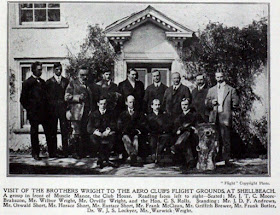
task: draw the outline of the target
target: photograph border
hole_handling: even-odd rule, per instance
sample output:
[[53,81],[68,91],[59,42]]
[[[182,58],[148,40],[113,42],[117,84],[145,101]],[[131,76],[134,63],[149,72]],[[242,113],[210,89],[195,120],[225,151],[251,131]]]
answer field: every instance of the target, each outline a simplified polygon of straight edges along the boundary
[[9,24],[10,19],[9,15],[10,9],[9,3],[19,3],[28,2],[35,3],[41,1],[11,1],[7,1],[7,56],[7,111],[7,120],[6,129],[7,133],[6,154],[6,177],[28,177],[67,177],[75,178],[79,177],[84,178],[92,177],[97,178],[128,178],[144,178],[168,178],[172,177],[177,178],[187,177],[210,178],[222,178],[227,177],[242,178],[246,177],[253,178],[251,177],[264,178],[271,177],[271,113],[271,56],[271,11],[270,7],[272,2],[214,2],[191,2],[183,1],[185,2],[175,1],[162,1],[164,2],[156,1],[92,1],[55,1],[55,3],[88,3],[92,4],[97,3],[107,3],[114,4],[118,3],[129,4],[230,4],[253,4],[262,4],[267,5],[268,9],[267,49],[267,65],[268,107],[266,107],[268,111],[267,127],[268,129],[267,140],[268,138],[267,147],[267,173],[262,175],[246,174],[207,174],[201,173],[193,175],[191,174],[185,174],[173,176],[171,175],[153,175],[149,176],[145,175],[113,175],[79,174],[15,174],[10,174],[10,161],[9,138],[10,137],[9,130],[10,105],[9,76],[9,62],[10,60],[9,51],[10,45],[9,47],[10,22]]

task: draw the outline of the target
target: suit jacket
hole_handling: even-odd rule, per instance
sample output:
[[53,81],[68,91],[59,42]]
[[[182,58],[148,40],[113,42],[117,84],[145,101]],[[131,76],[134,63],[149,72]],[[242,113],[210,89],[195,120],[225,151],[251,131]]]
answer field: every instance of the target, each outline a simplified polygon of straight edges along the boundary
[[40,78],[38,78],[38,80],[32,76],[23,82],[21,95],[20,100],[20,101],[22,105],[27,111],[27,118],[30,120],[36,120],[40,121],[48,119],[48,105],[47,96],[46,92],[47,92],[46,84],[44,80]]
[[[68,120],[81,120],[83,116],[87,117],[89,113],[92,108],[92,92],[89,86],[82,85],[78,79],[72,79],[66,89],[65,94],[65,99],[68,103],[68,107],[69,111],[68,110],[67,116]],[[81,99],[81,95],[84,94],[86,99],[82,100]]]
[[91,134],[97,129],[101,132],[103,133],[106,129],[108,126],[112,131],[116,131],[116,123],[115,119],[111,111],[106,110],[105,114],[101,115],[100,111],[98,109],[90,114],[89,119],[87,126],[87,130],[89,134]]
[[119,101],[119,99],[121,95],[118,90],[118,86],[114,83],[111,81],[109,85],[108,85],[106,81],[102,80],[98,82],[97,83],[98,87],[99,85],[100,90],[100,94],[101,96],[105,96],[107,99],[107,109],[110,110],[114,110],[117,105],[118,105]]
[[223,112],[219,113],[218,112],[217,106],[213,106],[212,104],[212,100],[214,99],[218,99],[217,96],[218,96],[217,89],[217,85],[216,85],[209,89],[208,93],[206,97],[205,103],[209,109],[210,110],[209,121],[209,122],[214,123],[215,123],[217,118],[217,113],[219,117],[219,120],[220,124],[227,126],[231,126],[232,122],[232,111],[236,108],[238,107],[239,99],[235,89],[227,84],[226,83],[224,90],[222,108],[223,106]]
[[[161,84],[159,87],[155,87],[154,83],[147,87],[146,92],[145,90],[144,103],[143,102],[144,107],[143,108],[145,112],[152,112],[151,108],[151,104],[154,98],[155,99],[159,99],[161,103],[161,105],[163,104],[163,100],[164,94],[167,88],[167,86],[162,83]],[[161,106],[161,111],[163,111],[163,106]]]
[[100,85],[99,87],[96,83],[92,82],[91,83],[87,83],[87,85],[90,91],[91,99],[90,104],[91,102],[91,107],[90,111],[93,112],[98,109],[97,103],[101,94],[101,90]]
[[140,134],[146,134],[147,132],[146,128],[147,128],[146,118],[145,118],[144,114],[141,113],[135,110],[134,114],[132,115],[129,114],[128,110],[125,110],[127,111],[122,112],[119,117],[118,120],[118,128],[120,132],[124,135],[125,134],[130,135],[134,135],[138,134],[137,129],[142,133]]
[[176,133],[178,129],[179,130],[182,132],[187,131],[185,130],[190,130],[190,126],[195,126],[196,124],[197,116],[195,112],[196,111],[190,110],[186,115],[183,113],[182,113],[176,117],[176,119],[174,121],[173,132]]
[[142,110],[144,94],[145,94],[144,85],[141,81],[136,81],[135,86],[135,88],[134,89],[127,78],[125,81],[119,83],[118,89],[119,87],[119,92],[121,93],[122,97],[121,96],[122,109],[125,109],[125,101],[127,96],[129,95],[133,95],[135,98],[135,102],[136,102],[135,106],[136,110],[142,111],[140,110]]
[[171,133],[172,131],[172,125],[171,118],[166,112],[165,114],[161,113],[160,112],[157,116],[154,112],[151,112],[147,117],[148,127],[148,131],[152,134],[154,134],[159,135],[157,134]]
[[61,77],[61,81],[59,85],[54,76],[46,81],[47,93],[48,99],[50,106],[50,111],[52,115],[52,113],[56,113],[60,110],[58,109],[64,109],[65,112],[66,110],[67,104],[64,99],[66,87],[68,86],[69,82],[69,80],[63,77]]
[[198,115],[200,115],[204,122],[208,122],[209,120],[209,111],[205,104],[205,100],[209,89],[206,84],[205,84],[203,88],[199,90],[198,91],[198,87],[194,88],[192,92],[192,106],[196,111]]
[[172,114],[170,115],[176,116],[182,113],[181,104],[182,99],[184,98],[188,98],[190,101],[191,103],[191,95],[190,91],[188,87],[182,84],[181,84],[177,90],[175,91],[173,90],[173,86],[170,86],[170,87],[166,89],[163,100],[163,105],[167,113]]

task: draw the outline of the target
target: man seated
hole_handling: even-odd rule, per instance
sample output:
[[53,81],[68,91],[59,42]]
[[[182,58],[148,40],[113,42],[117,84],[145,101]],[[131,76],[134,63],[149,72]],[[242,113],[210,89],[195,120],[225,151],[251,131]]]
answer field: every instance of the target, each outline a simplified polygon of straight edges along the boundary
[[93,147],[94,152],[92,153],[97,153],[98,151],[98,160],[97,164],[102,168],[106,165],[108,164],[112,165],[114,164],[109,162],[110,153],[113,146],[115,136],[116,124],[112,112],[111,112],[107,110],[106,111],[107,101],[105,97],[100,97],[98,103],[97,101],[98,110],[95,111],[90,114],[89,120],[87,126],[87,131],[90,135],[90,140]]
[[185,165],[188,167],[194,167],[196,163],[195,161],[196,153],[195,149],[196,145],[193,126],[195,125],[196,121],[196,113],[189,108],[189,104],[190,104],[189,100],[185,98],[183,98],[181,102],[181,107],[183,112],[175,119],[174,124],[173,131],[175,134],[176,140],[175,144],[171,147],[171,152],[177,156],[174,156],[174,161],[181,162],[179,163]]
[[145,116],[141,113],[135,109],[135,99],[133,95],[129,95],[126,99],[125,103],[127,107],[127,110],[121,113],[118,120],[118,128],[121,133],[125,149],[127,153],[130,158],[131,166],[141,166],[141,164],[137,163],[137,156],[141,156],[141,157],[145,156],[144,149],[145,141],[144,136],[145,138],[146,128],[145,130],[146,123]]
[[161,158],[161,154],[162,154],[165,147],[170,146],[172,129],[170,119],[171,119],[169,115],[168,114],[164,114],[160,112],[161,106],[160,100],[158,99],[153,99],[152,103],[151,104],[152,113],[149,114],[147,118],[148,124],[148,128],[150,132],[149,140],[152,156],[155,160],[155,164],[159,162]]

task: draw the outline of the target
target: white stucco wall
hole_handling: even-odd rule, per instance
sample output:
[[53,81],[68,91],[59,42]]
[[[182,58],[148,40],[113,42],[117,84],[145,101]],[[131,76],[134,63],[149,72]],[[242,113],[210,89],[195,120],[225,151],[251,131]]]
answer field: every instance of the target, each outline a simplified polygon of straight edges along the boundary
[[88,16],[83,19],[77,19],[82,16],[80,9],[82,10],[86,9],[86,5],[81,5],[77,11],[77,4],[60,4],[61,21],[59,27],[55,28],[45,28],[43,29],[33,28],[39,25],[34,25],[29,28],[22,28],[23,26],[19,24],[19,3],[9,3],[9,33],[8,37],[9,39],[8,43],[9,47],[8,51],[9,57],[9,73],[12,72],[15,74],[15,86],[16,90],[15,93],[10,101],[9,110],[9,118],[11,126],[16,129],[20,128],[19,113],[19,109],[20,105],[19,102],[21,82],[20,77],[20,63],[24,61],[27,62],[31,62],[37,59],[46,62],[51,62],[60,61],[64,69],[68,62],[67,57],[69,53],[75,54],[79,52],[81,44],[85,38],[87,33],[87,26],[90,24],[94,25],[97,21],[92,19],[92,17]]
[[160,59],[164,59],[168,57],[172,57],[177,54],[176,53],[176,52],[170,41],[167,40],[165,35],[165,31],[156,25],[148,22],[149,23],[145,23],[132,31],[131,39],[125,43],[124,47],[124,51],[126,58],[130,58],[130,54],[135,54],[139,53],[139,57],[144,58],[148,56],[150,55],[148,54],[154,54],[156,58]]
[[171,72],[179,72],[183,75],[185,72],[183,65],[180,61],[180,59],[174,43],[171,41],[167,40],[164,30],[156,25],[148,22],[132,30],[132,34],[130,39],[124,43],[123,49],[123,53],[119,55],[118,59],[115,65],[115,82],[118,83],[126,78],[126,68],[125,64],[128,62],[143,62],[150,63],[148,62],[165,63],[172,63]]

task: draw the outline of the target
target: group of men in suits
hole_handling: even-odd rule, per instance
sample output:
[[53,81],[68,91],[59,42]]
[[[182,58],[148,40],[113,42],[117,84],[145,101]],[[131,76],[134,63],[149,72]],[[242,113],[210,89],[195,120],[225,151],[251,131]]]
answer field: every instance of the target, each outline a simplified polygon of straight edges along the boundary
[[61,76],[62,67],[60,63],[54,65],[54,76],[45,82],[40,77],[42,73],[42,64],[36,61],[32,66],[32,76],[24,82],[20,102],[27,111],[31,127],[31,135],[32,155],[36,160],[40,159],[39,154],[38,125],[42,123],[47,141],[49,156],[53,157],[57,156],[57,124],[59,119],[62,138],[62,150],[66,158],[70,153],[68,149],[69,138],[74,148],[72,156],[78,158],[88,156],[98,156],[98,164],[101,168],[107,165],[113,165],[109,158],[112,151],[121,155],[123,160],[129,159],[131,165],[139,165],[139,161],[151,156],[155,163],[159,162],[164,151],[170,152],[173,156],[175,161],[191,166],[195,165],[197,140],[194,134],[194,127],[199,123],[207,122],[216,123],[220,132],[226,164],[229,164],[230,152],[230,131],[232,110],[238,106],[238,97],[235,90],[224,82],[223,73],[219,72],[215,74],[218,84],[210,89],[206,86],[204,75],[200,74],[196,76],[197,88],[190,92],[189,88],[181,83],[180,73],[172,72],[172,86],[168,87],[161,82],[161,76],[158,70],[152,73],[153,83],[145,90],[142,82],[136,79],[138,75],[136,69],[130,69],[127,74],[127,79],[117,85],[111,81],[111,71],[104,72],[101,82],[93,83],[88,81],[89,71],[84,67],[79,68],[77,78],[69,80]]

